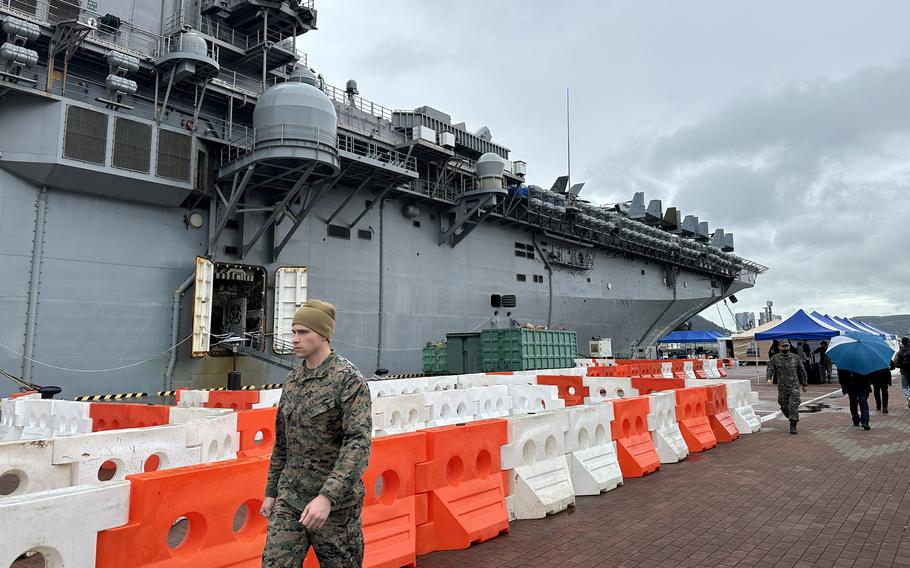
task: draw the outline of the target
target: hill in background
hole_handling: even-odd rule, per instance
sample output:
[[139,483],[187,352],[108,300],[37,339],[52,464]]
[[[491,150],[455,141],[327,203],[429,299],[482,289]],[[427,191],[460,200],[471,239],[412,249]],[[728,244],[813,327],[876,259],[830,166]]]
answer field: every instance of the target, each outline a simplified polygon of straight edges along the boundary
[[910,314],[901,314],[903,315],[879,316],[861,316],[851,317],[851,319],[865,321],[884,331],[902,336],[906,335],[910,335]]

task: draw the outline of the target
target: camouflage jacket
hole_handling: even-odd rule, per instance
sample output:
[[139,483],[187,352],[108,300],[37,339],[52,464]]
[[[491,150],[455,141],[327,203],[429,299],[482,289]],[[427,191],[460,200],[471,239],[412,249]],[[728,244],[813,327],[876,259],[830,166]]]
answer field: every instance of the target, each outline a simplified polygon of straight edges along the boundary
[[779,389],[785,386],[794,387],[800,385],[807,385],[808,382],[805,368],[801,362],[800,357],[795,353],[791,352],[786,354],[782,353],[775,354],[770,360],[767,367],[766,376],[769,381],[776,375]]
[[364,489],[361,478],[370,457],[372,424],[370,392],[363,377],[353,364],[334,352],[316,369],[308,369],[304,363],[292,371],[285,382],[276,417],[276,436],[266,488],[266,497],[276,497],[301,510],[318,495],[324,495],[331,501],[333,510],[362,504]]

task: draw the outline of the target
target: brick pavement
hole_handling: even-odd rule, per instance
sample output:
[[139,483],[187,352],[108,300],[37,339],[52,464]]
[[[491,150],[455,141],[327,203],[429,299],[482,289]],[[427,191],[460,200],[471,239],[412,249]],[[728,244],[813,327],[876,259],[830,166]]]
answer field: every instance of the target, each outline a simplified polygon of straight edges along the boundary
[[[897,385],[891,388],[890,415],[872,412],[872,432],[853,428],[844,397],[824,399],[833,409],[801,416],[799,436],[789,435],[787,422],[780,417],[765,423],[763,431],[697,455],[680,464],[664,465],[659,472],[641,479],[628,479],[623,487],[596,497],[578,497],[575,509],[540,520],[513,522],[510,534],[465,550],[433,553],[418,559],[419,568],[478,567],[680,567],[794,567],[849,568],[910,567],[910,413]],[[765,413],[776,408],[776,387],[757,386]],[[833,391],[838,385],[812,385],[804,400]],[[753,368],[734,369],[736,377],[754,374]]]

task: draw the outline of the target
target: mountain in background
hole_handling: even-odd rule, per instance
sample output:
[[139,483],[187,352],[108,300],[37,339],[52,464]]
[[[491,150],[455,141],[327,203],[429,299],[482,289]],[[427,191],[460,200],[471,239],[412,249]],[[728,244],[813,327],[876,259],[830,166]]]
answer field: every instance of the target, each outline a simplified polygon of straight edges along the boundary
[[875,326],[883,331],[896,334],[900,336],[910,335],[910,314],[900,314],[902,315],[880,316],[860,316],[852,317],[849,319],[865,321]]
[[705,318],[698,315],[691,318],[685,323],[677,327],[676,330],[695,330],[714,331],[725,336],[730,336],[733,332],[724,328]]

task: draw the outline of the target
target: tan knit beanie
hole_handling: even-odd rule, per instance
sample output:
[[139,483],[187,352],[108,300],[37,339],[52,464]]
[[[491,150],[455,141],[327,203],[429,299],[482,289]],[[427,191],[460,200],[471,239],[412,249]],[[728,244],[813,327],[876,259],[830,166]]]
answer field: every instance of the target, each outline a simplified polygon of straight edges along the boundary
[[331,340],[333,333],[335,321],[335,308],[332,304],[318,300],[307,300],[295,313],[293,320],[293,324],[300,324],[321,335],[327,339]]

